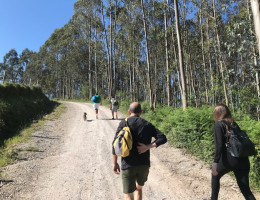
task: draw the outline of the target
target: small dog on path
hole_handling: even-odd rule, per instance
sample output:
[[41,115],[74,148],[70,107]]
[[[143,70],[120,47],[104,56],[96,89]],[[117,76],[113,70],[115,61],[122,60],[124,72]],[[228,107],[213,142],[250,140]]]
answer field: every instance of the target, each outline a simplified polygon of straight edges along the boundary
[[85,111],[83,115],[83,120],[86,121],[87,119],[87,113]]

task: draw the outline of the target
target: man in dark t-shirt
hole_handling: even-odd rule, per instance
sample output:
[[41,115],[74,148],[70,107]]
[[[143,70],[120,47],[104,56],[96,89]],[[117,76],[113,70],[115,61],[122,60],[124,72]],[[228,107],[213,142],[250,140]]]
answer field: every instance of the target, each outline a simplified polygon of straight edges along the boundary
[[[123,192],[125,196],[125,200],[134,200],[134,196],[133,193],[136,192],[137,200],[142,200],[142,188],[147,180],[149,172],[150,164],[150,148],[157,147],[167,142],[166,136],[157,129],[150,123],[140,117],[141,113],[142,113],[141,106],[138,102],[133,102],[130,106],[128,112],[130,116],[127,121],[133,138],[133,147],[128,157],[122,157],[121,160],[122,180],[123,184]],[[112,148],[113,160],[113,170],[115,174],[119,174],[120,168],[117,162],[117,156],[115,155],[114,148]],[[122,120],[119,125],[116,132],[114,140],[119,132],[122,130],[125,124],[125,120]],[[152,143],[152,138],[156,139]]]

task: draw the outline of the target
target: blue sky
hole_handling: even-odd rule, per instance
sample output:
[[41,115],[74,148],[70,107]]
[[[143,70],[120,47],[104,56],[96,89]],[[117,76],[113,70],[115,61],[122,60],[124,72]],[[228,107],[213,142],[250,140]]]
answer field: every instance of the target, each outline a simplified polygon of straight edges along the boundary
[[25,48],[38,52],[40,47],[41,47],[54,31],[56,28],[60,28],[64,26],[70,19],[74,13],[73,9],[73,5],[78,0],[0,0],[0,62],[3,62],[3,58],[12,48],[16,49],[19,56]]

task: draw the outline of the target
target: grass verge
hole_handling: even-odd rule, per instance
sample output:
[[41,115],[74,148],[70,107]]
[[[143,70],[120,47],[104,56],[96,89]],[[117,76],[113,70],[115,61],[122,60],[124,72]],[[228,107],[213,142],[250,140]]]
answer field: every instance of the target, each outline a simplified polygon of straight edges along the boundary
[[66,107],[64,104],[60,104],[55,108],[53,112],[49,114],[42,117],[42,119],[33,121],[33,123],[27,127],[21,129],[17,135],[5,141],[4,140],[4,144],[0,149],[0,167],[1,167],[5,166],[14,162],[14,161],[17,157],[17,151],[16,147],[18,143],[27,142],[31,137],[32,133],[43,129],[45,123],[49,121],[49,120],[53,120],[58,119],[61,115],[63,113],[66,111]]

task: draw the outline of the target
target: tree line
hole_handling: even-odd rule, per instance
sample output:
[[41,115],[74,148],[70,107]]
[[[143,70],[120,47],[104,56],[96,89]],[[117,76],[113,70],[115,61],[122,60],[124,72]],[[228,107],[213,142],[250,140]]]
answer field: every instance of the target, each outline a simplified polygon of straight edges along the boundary
[[186,108],[188,106],[199,107],[206,104],[211,105],[222,102],[230,106],[232,110],[238,109],[259,118],[260,102],[259,65],[260,31],[259,1],[255,0],[146,0],[78,0],[74,5],[74,14],[68,23],[63,27],[55,30],[47,41],[43,44],[38,53],[26,49],[18,56],[16,50],[12,49],[4,56],[3,63],[0,63],[0,81],[7,82],[21,83],[27,85],[40,85],[44,93],[52,97],[73,99],[78,98],[90,98],[96,91],[105,97],[115,95],[119,98],[134,101],[148,101],[151,108],[155,108],[157,104],[165,104],[169,106]]

